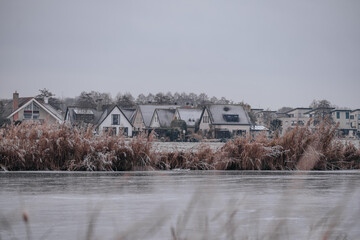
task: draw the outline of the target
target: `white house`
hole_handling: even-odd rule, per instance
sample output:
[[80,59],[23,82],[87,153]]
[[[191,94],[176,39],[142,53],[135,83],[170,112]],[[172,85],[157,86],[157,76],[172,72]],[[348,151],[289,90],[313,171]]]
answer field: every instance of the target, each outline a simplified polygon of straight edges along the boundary
[[280,115],[282,116],[277,119],[281,120],[282,128],[282,133],[284,133],[288,130],[293,128],[297,125],[303,126],[301,125],[306,125],[307,123],[310,119],[308,112],[313,109],[309,108],[298,107],[290,110]]
[[351,123],[351,127],[352,129],[356,129],[357,130],[357,134],[360,135],[360,109],[356,109],[352,111],[351,112],[350,119]]
[[336,109],[332,111],[332,119],[334,120],[335,124],[339,124],[338,126],[338,130],[342,132],[345,136],[346,135],[352,136],[356,134],[357,130],[356,128],[352,128],[351,120],[352,122],[351,115],[352,111],[350,110]]
[[133,134],[133,126],[132,124],[121,109],[120,109],[117,105],[108,110],[105,110],[99,121],[97,125],[97,129],[99,133],[105,132],[112,131],[113,134],[118,134],[121,132],[126,136],[130,136],[130,138]]

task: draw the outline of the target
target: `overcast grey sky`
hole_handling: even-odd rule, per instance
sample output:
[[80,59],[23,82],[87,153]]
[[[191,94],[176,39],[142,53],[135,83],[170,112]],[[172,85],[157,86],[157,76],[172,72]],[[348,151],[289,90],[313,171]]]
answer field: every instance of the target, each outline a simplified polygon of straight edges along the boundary
[[254,107],[277,109],[283,106],[299,107],[309,105],[313,99],[329,99],[333,104],[360,109],[360,0],[286,0],[282,1],[268,0],[231,1],[175,0],[115,1],[67,0],[0,0],[0,98],[11,98],[13,91],[17,90],[21,96],[35,96],[40,88],[47,88],[60,97],[74,97],[82,91],[92,90],[111,93],[114,98],[118,92],[130,92],[136,97],[139,93],[176,92],[204,92],[211,96],[224,96],[235,101],[246,101]]

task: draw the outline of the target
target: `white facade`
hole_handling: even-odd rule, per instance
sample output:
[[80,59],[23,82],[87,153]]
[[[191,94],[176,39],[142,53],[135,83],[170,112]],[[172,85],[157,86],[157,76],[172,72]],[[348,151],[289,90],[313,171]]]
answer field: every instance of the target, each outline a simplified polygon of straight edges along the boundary
[[199,129],[203,131],[207,131],[210,130],[210,119],[209,114],[207,109],[205,109],[203,114],[200,120]]
[[160,128],[160,124],[159,117],[157,111],[155,111],[152,119],[150,124],[150,128]]
[[119,134],[121,131],[126,135],[131,137],[133,133],[133,127],[132,125],[119,108],[116,105],[103,121],[99,124],[98,129],[99,133],[105,132],[110,130],[114,131],[114,134]]
[[334,110],[332,113],[332,118],[336,124],[339,124],[338,128],[341,129],[351,129],[351,125],[350,114],[351,110]]
[[357,129],[358,132],[360,132],[360,109],[355,109],[357,110],[353,110],[350,114],[350,124],[352,129]]
[[292,128],[296,126],[297,125],[306,125],[310,118],[306,113],[311,109],[307,108],[296,108],[286,113],[286,115],[289,117],[282,117],[278,119],[281,120],[282,128],[282,133],[283,133],[287,132],[285,131]]

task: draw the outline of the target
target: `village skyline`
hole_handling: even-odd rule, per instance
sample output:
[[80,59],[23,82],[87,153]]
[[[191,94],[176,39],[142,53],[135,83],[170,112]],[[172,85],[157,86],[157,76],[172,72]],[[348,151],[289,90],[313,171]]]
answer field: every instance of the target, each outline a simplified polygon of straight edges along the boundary
[[138,95],[134,95],[130,92],[117,92],[114,97],[111,93],[105,92],[101,92],[93,90],[89,91],[82,91],[77,95],[69,97],[60,96],[51,90],[44,88],[38,90],[33,94],[29,95],[25,95],[21,92],[17,90],[11,93],[9,97],[0,96],[0,101],[6,102],[12,99],[12,94],[15,92],[19,93],[22,97],[35,97],[41,95],[43,91],[48,91],[53,99],[59,100],[64,106],[72,106],[79,105],[78,100],[84,95],[88,95],[94,103],[100,99],[105,102],[105,105],[114,104],[122,105],[119,101],[126,101],[133,102],[125,106],[128,107],[140,104],[172,104],[196,106],[210,104],[244,104],[248,105],[253,109],[259,109],[277,111],[286,108],[310,107],[316,103],[314,102],[324,101],[324,100],[328,102],[329,106],[339,109],[359,109],[360,105],[353,104],[354,107],[350,107],[351,104],[344,106],[339,105],[331,100],[322,98],[314,98],[309,102],[302,105],[291,106],[291,105],[285,103],[278,107],[274,108],[266,107],[270,104],[260,105],[253,105],[245,100],[236,101],[225,96],[217,97],[219,96],[211,96],[204,92],[197,93],[191,92],[149,92],[148,94],[140,93]]

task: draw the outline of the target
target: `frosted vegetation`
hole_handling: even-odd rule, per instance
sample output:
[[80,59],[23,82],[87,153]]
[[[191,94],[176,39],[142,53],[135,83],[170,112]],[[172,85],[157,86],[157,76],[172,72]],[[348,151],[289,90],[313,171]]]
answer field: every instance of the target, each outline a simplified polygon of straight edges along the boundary
[[283,135],[269,139],[264,136],[259,136],[254,139],[250,137],[240,137],[228,142],[219,148],[214,148],[204,143],[199,145],[195,151],[177,150],[172,149],[168,151],[160,150],[153,146],[153,135],[141,135],[128,140],[121,136],[102,135],[98,136],[94,135],[91,127],[84,129],[72,128],[66,125],[55,125],[31,123],[24,123],[17,126],[11,125],[0,131],[0,164],[2,169],[9,170],[62,170],[85,171],[116,171],[184,169],[199,170],[320,170],[359,169],[360,163],[360,150],[349,142],[343,143],[335,138],[336,126],[323,124],[314,132],[306,126],[299,126]]

